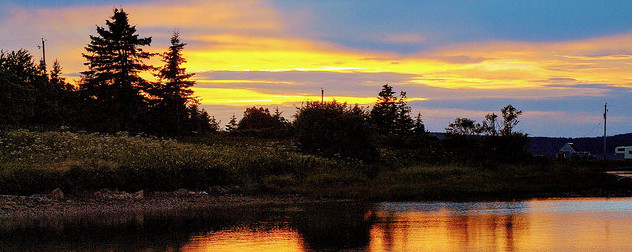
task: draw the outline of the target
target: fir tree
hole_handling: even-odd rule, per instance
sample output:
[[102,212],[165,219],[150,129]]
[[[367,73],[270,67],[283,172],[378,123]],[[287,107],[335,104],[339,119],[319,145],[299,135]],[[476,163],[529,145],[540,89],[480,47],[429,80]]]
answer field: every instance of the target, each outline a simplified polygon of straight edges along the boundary
[[193,115],[188,113],[191,111],[190,105],[198,104],[198,100],[193,96],[193,92],[190,88],[195,85],[195,81],[189,79],[195,74],[191,73],[186,73],[186,68],[180,66],[187,61],[182,55],[182,51],[186,44],[181,42],[178,33],[175,31],[171,38],[171,44],[167,52],[162,54],[162,60],[165,64],[156,75],[160,80],[160,82],[151,93],[159,100],[156,109],[160,118],[161,116],[160,124],[162,133],[180,135],[187,134],[190,129],[185,129],[186,121]]
[[226,124],[226,130],[227,132],[231,132],[237,129],[238,127],[237,119],[236,118],[235,114],[232,114],[232,115],[228,124]]
[[413,126],[413,133],[419,135],[425,134],[426,132],[425,126],[421,117],[421,113],[418,113],[415,119]]
[[110,20],[106,20],[106,27],[97,27],[97,36],[90,36],[91,41],[85,49],[86,53],[82,54],[87,61],[84,65],[88,66],[88,70],[83,72],[83,81],[81,87],[81,92],[90,105],[87,111],[88,115],[97,115],[86,118],[89,122],[89,126],[98,130],[113,131],[121,130],[140,131],[145,124],[144,117],[147,111],[148,98],[144,94],[149,91],[150,83],[138,75],[142,72],[153,69],[153,67],[142,62],[148,60],[153,54],[147,52],[139,47],[151,45],[151,37],[141,38],[136,32],[136,27],[129,24],[128,15],[121,9],[114,9],[114,13]]
[[378,100],[371,111],[370,114],[371,119],[377,130],[381,134],[388,134],[393,132],[395,128],[395,123],[397,119],[398,110],[397,99],[394,95],[395,93],[390,85],[386,84],[382,88],[377,97]]
[[412,132],[414,126],[414,122],[410,115],[411,110],[410,106],[406,103],[406,92],[400,91],[400,96],[397,102],[397,116],[395,122],[395,133],[402,135],[406,135]]
[[50,72],[49,82],[55,89],[64,90],[72,90],[73,86],[67,83],[66,82],[65,78],[61,76],[62,72],[62,69],[58,60],[55,60],[53,64],[53,68]]
[[186,43],[182,43],[179,37],[179,33],[175,32],[171,38],[171,44],[168,51],[162,55],[162,61],[166,63],[163,67],[159,69],[157,76],[160,80],[165,81],[164,84],[160,85],[158,96],[168,104],[170,103],[175,106],[178,105],[180,106],[189,103],[195,103],[199,102],[193,96],[193,92],[190,88],[195,85],[195,81],[189,79],[195,74],[191,73],[186,73],[186,68],[181,67],[182,64],[187,62],[182,55],[182,51]]
[[387,84],[386,83],[378,95],[378,100],[370,112],[371,120],[379,133],[383,135],[393,134],[404,135],[411,133],[414,123],[410,115],[411,110],[406,101],[406,92],[402,91],[401,90],[399,98],[394,95],[395,93],[392,87]]

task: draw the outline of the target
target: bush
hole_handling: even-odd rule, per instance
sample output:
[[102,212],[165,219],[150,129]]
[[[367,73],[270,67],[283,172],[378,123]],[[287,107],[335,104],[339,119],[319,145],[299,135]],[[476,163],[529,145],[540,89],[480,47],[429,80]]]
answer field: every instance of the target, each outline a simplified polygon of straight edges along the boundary
[[300,149],[305,152],[321,155],[327,157],[333,157],[337,156],[361,159],[367,161],[373,161],[377,159],[378,155],[374,142],[371,137],[372,133],[368,121],[367,112],[358,106],[349,106],[345,103],[338,103],[334,101],[325,103],[313,102],[308,102],[301,107],[297,111],[293,125],[294,134]]

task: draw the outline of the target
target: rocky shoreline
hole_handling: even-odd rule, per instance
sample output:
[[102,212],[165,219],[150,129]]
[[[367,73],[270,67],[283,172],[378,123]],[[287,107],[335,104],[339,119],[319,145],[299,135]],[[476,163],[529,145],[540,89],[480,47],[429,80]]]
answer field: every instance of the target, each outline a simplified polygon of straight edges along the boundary
[[133,193],[118,191],[101,190],[88,195],[72,196],[66,196],[57,189],[49,194],[37,194],[28,196],[0,195],[0,220],[18,219],[67,218],[94,216],[104,216],[122,214],[144,214],[178,212],[192,209],[213,208],[226,208],[248,206],[258,206],[307,203],[330,201],[339,201],[337,200],[321,200],[291,195],[266,195],[248,196],[230,193],[218,194],[210,194],[205,191],[192,191],[181,189],[171,192],[157,192],[145,193],[141,191]]

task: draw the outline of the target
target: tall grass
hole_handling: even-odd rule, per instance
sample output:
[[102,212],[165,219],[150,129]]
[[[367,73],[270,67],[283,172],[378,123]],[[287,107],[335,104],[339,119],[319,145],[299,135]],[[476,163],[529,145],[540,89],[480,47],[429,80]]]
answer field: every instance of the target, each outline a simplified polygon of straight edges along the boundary
[[106,188],[130,191],[141,190],[174,190],[180,188],[202,190],[215,185],[238,185],[247,193],[297,193],[319,197],[340,197],[365,198],[379,200],[442,199],[513,198],[587,190],[631,190],[632,184],[627,180],[619,180],[576,163],[508,164],[496,164],[486,167],[444,163],[420,163],[395,153],[384,152],[383,156],[391,158],[377,164],[367,164],[353,159],[327,158],[299,153],[289,142],[252,140],[248,138],[215,136],[181,141],[129,135],[124,133],[113,135],[50,131],[40,132],[19,129],[0,132],[0,194],[25,194],[49,192],[58,187],[67,192],[78,193]]
[[10,130],[0,134],[0,193],[32,193],[45,192],[58,187],[73,192],[106,188],[125,190],[173,190],[179,188],[197,189],[202,190],[213,185],[239,185],[248,190],[257,190],[278,185],[265,185],[264,182],[274,183],[274,176],[291,176],[295,181],[289,184],[300,184],[312,173],[352,169],[358,165],[344,161],[326,159],[310,155],[305,155],[267,145],[200,144],[184,143],[173,140],[134,136],[123,133],[113,135],[64,132],[38,132],[26,130]]

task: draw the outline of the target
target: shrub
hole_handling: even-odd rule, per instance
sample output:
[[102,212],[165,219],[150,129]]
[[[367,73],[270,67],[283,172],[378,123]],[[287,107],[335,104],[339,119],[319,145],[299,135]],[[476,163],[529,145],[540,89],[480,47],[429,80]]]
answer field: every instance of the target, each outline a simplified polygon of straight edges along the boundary
[[376,160],[378,153],[372,140],[372,132],[369,126],[367,112],[357,105],[351,107],[345,103],[338,103],[334,101],[325,103],[313,102],[307,102],[300,108],[295,115],[295,120],[293,124],[294,134],[300,149],[307,153],[318,154],[327,157],[332,157],[337,156],[361,159],[361,160],[370,161]]

